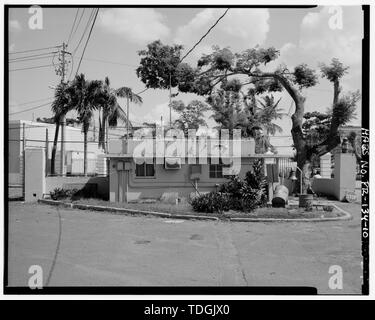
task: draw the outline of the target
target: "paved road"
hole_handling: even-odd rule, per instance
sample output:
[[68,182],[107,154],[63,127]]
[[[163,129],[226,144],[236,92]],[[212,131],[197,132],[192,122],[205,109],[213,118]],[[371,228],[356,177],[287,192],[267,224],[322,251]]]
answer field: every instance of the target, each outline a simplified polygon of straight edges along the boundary
[[[353,204],[342,205],[355,217],[350,221],[309,223],[240,223],[201,221],[189,221],[155,218],[122,216],[97,212],[63,209],[50,206],[34,204],[10,203],[9,222],[9,286],[27,286],[29,276],[28,269],[30,265],[42,265],[45,281],[52,266],[60,234],[60,239],[56,262],[49,282],[50,286],[160,286],[213,286],[300,285],[317,287],[320,293],[361,293],[360,206]],[[340,265],[343,270],[343,289],[332,291],[328,286],[330,265]],[[61,233],[59,233],[59,213],[61,220]]]

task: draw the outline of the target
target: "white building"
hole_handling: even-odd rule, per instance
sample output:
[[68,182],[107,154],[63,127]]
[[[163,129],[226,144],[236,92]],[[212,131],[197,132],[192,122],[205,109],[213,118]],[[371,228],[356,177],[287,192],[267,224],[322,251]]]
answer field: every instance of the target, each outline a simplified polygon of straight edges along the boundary
[[[8,157],[9,185],[22,185],[23,181],[23,149],[35,147],[44,148],[46,152],[47,168],[46,176],[50,171],[50,166],[53,142],[55,133],[55,125],[46,123],[36,122],[25,120],[11,120],[8,127],[9,139],[8,145],[9,149]],[[70,174],[83,174],[83,166],[84,136],[80,128],[65,126],[65,165],[64,172]],[[105,174],[106,168],[104,154],[101,148],[98,147],[98,142],[93,140],[93,132],[90,132],[88,142],[88,173],[93,174]],[[60,173],[61,128],[60,127],[56,156],[56,173]],[[96,132],[96,141],[98,135]]]

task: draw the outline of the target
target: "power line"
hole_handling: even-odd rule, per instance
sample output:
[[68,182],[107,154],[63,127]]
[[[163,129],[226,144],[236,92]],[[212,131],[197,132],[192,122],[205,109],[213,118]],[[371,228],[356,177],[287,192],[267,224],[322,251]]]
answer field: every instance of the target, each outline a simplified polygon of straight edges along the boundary
[[81,14],[77,24],[74,31],[73,32],[72,38],[74,37],[76,33],[81,22],[81,21],[86,9],[84,7],[83,10]]
[[32,52],[44,50],[58,48],[62,46],[54,46],[52,47],[48,47],[36,49],[27,50],[23,51],[13,52],[8,53],[10,54],[16,54],[23,53]]
[[[36,126],[38,125],[25,126],[25,129],[46,128],[48,129],[50,125],[51,126],[53,127],[57,124],[55,123],[51,123],[41,122],[35,121],[39,123],[43,123],[46,125],[40,126],[42,125]],[[124,134],[114,133],[109,132],[108,135],[114,137],[123,137],[125,133],[124,131]],[[78,131],[81,132],[81,128],[75,127],[68,125],[67,124],[67,128],[72,129],[76,129],[76,131],[72,131],[72,133],[75,132],[77,133]],[[13,127],[7,129],[9,130],[14,130],[23,129],[23,126],[17,126],[19,127]],[[88,129],[88,132],[92,132],[95,133],[100,130]],[[60,140],[59,140],[60,142],[62,141]]]
[[76,71],[76,75],[77,75],[82,61],[82,59],[85,53],[86,48],[92,32],[93,28],[95,24],[96,20],[99,10],[99,8],[97,8],[96,11],[90,31],[84,47],[79,63]]
[[77,18],[80,8],[77,8],[75,16],[72,27],[71,28],[71,29],[67,42],[68,45],[71,39],[72,34]]
[[48,58],[52,58],[55,56],[52,54],[48,55],[39,57],[30,58],[26,58],[11,60],[9,60],[9,63],[13,63],[29,61],[39,60]]
[[53,64],[48,64],[50,65],[43,65],[31,67],[21,68],[15,69],[11,69],[8,71],[15,71],[28,70],[32,69],[43,68],[53,66]]
[[218,23],[226,14],[228,12],[229,8],[226,9],[226,10],[217,20],[208,30],[200,39],[183,57],[180,61],[181,63],[199,44],[210,32]]
[[47,97],[49,98],[40,99],[26,102],[18,104],[15,106],[20,106],[30,104],[37,102],[39,102],[49,100],[55,98],[53,97]]
[[56,50],[55,52],[51,52],[43,53],[32,55],[27,55],[27,56],[12,58],[8,60],[10,61],[14,61],[27,58],[39,57],[49,55],[51,55],[57,52]]
[[131,67],[136,67],[138,66],[134,65],[118,62],[111,61],[98,59],[89,58],[85,58],[82,60],[88,61],[99,62],[111,64],[117,65],[121,65]]
[[44,104],[40,105],[27,109],[24,110],[11,113],[8,115],[12,115],[21,113],[33,110],[38,109],[45,106],[50,105],[51,105],[52,101],[48,102]]
[[95,9],[92,9],[92,10],[89,17],[83,32],[81,37],[77,45],[73,51],[73,54],[75,54],[79,47],[85,35],[92,20],[94,12]]

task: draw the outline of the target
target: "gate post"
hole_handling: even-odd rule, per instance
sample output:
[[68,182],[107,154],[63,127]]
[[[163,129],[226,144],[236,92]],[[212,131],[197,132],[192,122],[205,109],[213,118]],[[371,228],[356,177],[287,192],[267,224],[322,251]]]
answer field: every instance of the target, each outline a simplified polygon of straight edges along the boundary
[[43,148],[27,148],[25,151],[25,156],[24,160],[25,166],[25,202],[36,202],[37,200],[42,198],[45,193],[45,153]]
[[327,153],[320,157],[320,176],[323,178],[331,178],[331,153]]

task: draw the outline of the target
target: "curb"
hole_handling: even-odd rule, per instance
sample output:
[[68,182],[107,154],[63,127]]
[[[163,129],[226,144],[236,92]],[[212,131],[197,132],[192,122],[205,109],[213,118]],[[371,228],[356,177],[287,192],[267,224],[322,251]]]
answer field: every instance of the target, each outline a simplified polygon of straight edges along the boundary
[[270,218],[232,218],[228,219],[231,221],[240,222],[316,222],[337,221],[343,221],[350,220],[352,219],[352,215],[346,211],[337,206],[336,204],[330,203],[330,204],[342,213],[345,215],[339,217],[323,218],[313,218],[309,219],[303,218],[290,219]]
[[188,215],[164,213],[151,211],[145,211],[133,209],[110,207],[95,205],[76,204],[72,203],[66,203],[61,201],[44,199],[39,199],[38,203],[77,209],[84,210],[102,211],[109,212],[116,214],[153,216],[163,218],[183,219],[190,220],[207,220],[216,221],[223,220],[235,222],[315,222],[338,221],[352,220],[352,215],[339,207],[333,203],[329,203],[334,207],[345,215],[339,217],[325,218],[313,218],[309,219],[305,218],[288,219],[272,218],[238,218],[222,217],[224,218],[196,215]]
[[137,215],[152,216],[164,218],[182,219],[199,220],[208,220],[217,221],[221,220],[217,217],[215,217],[196,215],[185,215],[164,213],[151,211],[145,211],[133,209],[110,207],[95,205],[76,204],[72,203],[67,203],[60,201],[55,200],[39,199],[38,202],[39,203],[57,206],[61,206],[67,208],[72,208],[84,210],[103,211],[110,212],[116,214],[133,215]]

